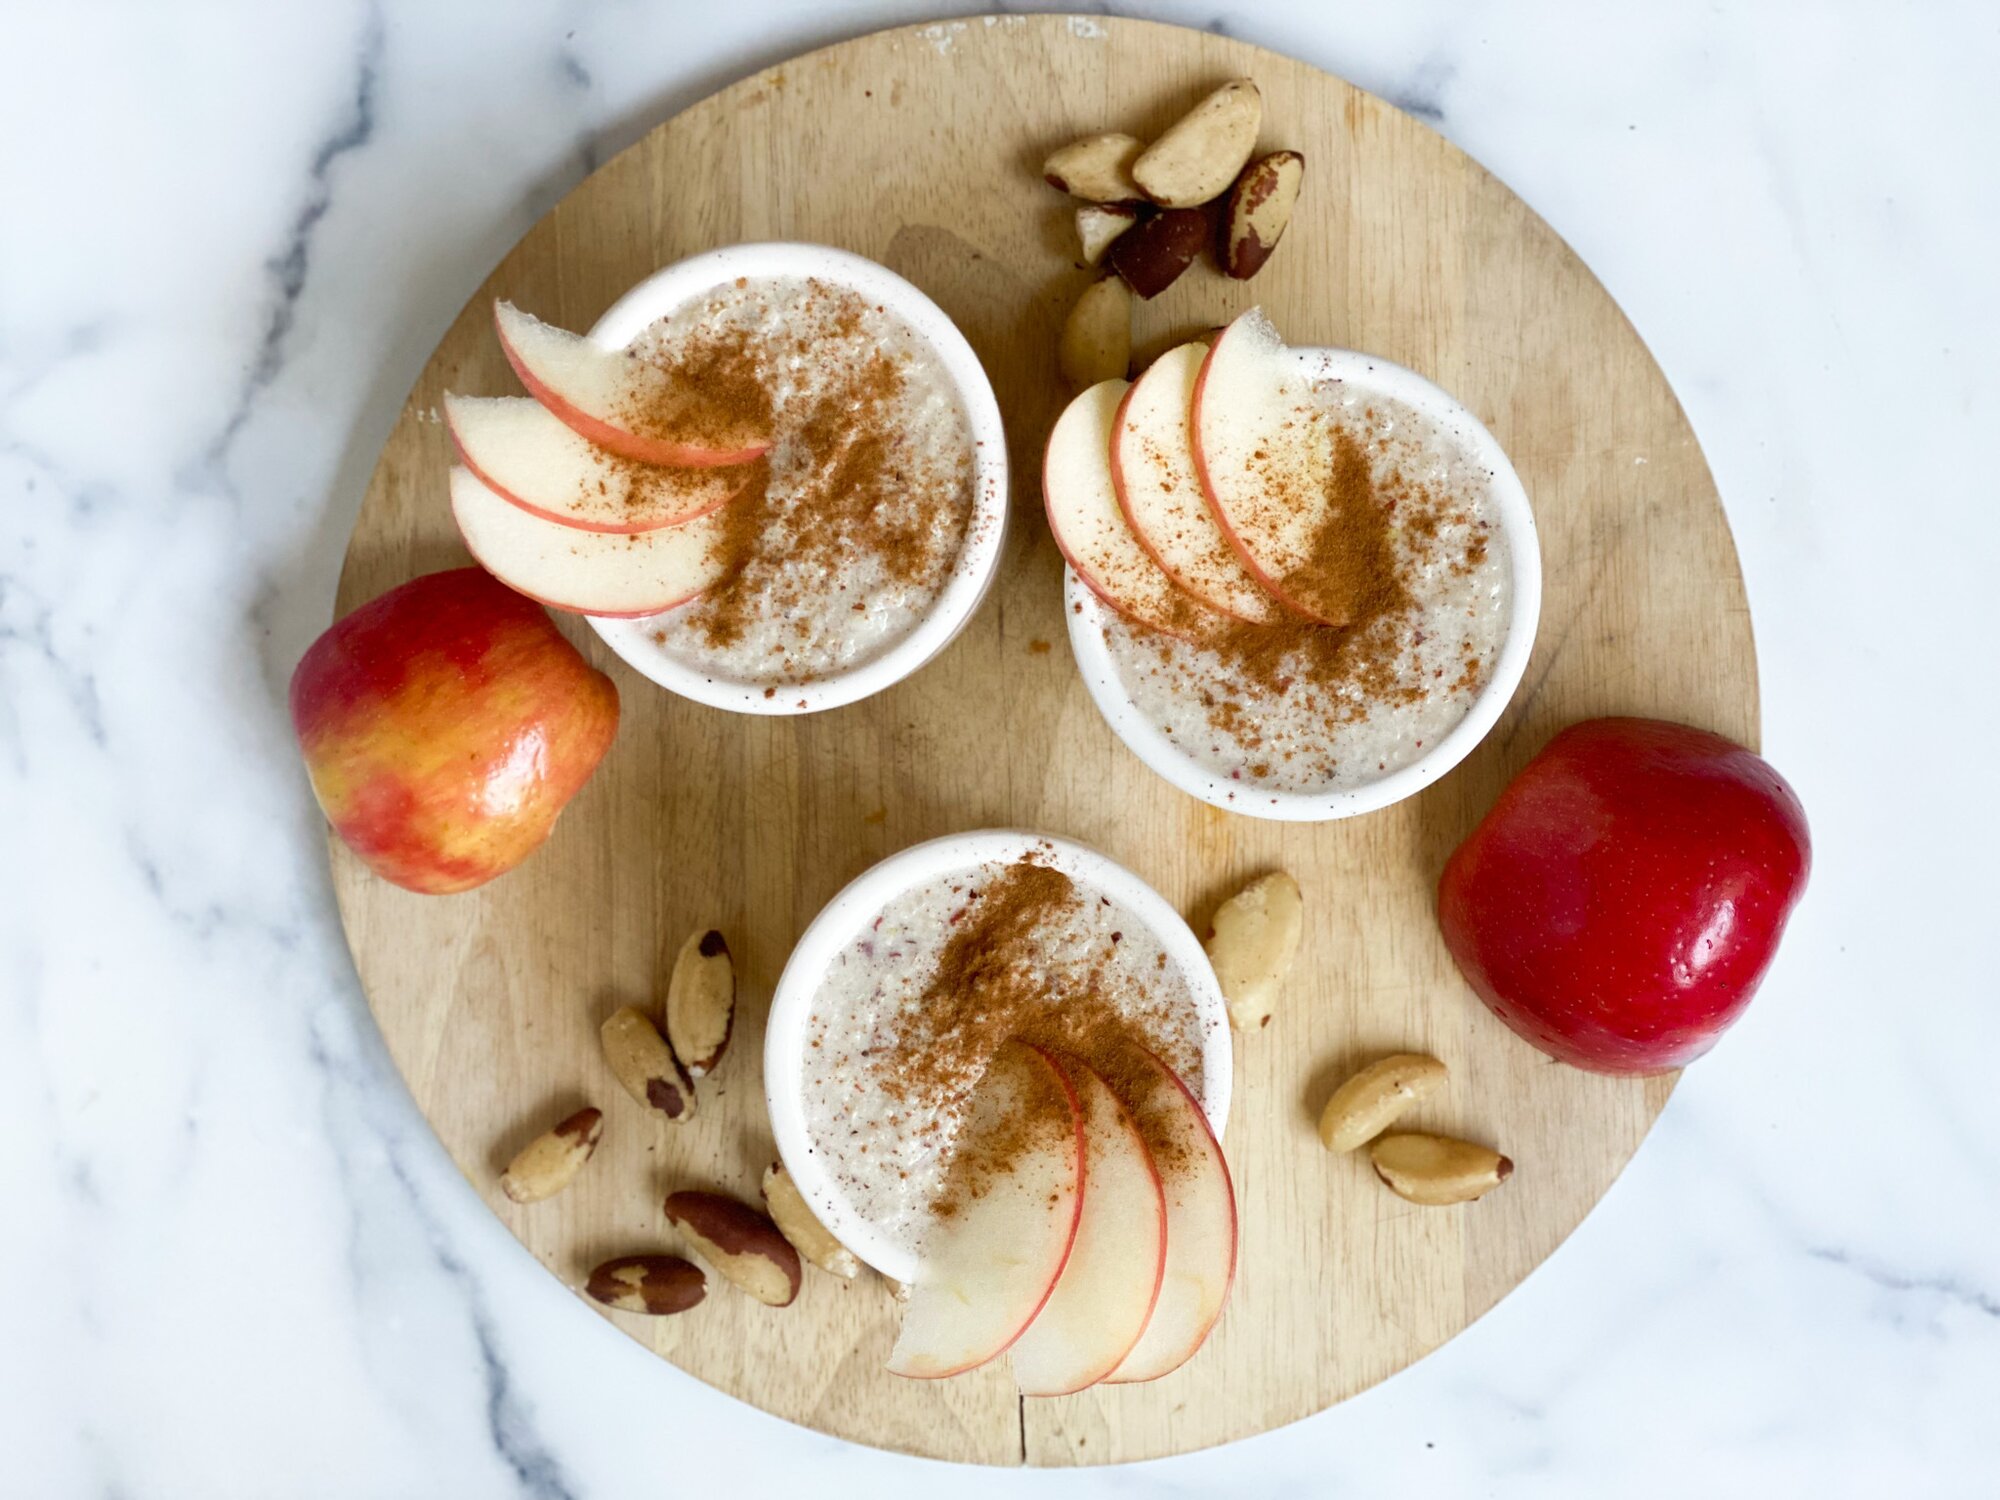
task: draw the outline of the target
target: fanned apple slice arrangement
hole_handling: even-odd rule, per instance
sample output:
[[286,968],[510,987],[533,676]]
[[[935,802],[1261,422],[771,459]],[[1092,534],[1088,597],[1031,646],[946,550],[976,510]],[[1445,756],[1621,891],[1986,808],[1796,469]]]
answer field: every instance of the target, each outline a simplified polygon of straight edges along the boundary
[[531,395],[523,397],[444,396],[444,414],[460,459],[450,478],[451,511],[476,562],[508,586],[550,608],[589,615],[644,618],[688,602],[721,580],[727,566],[717,512],[742,492],[769,445],[768,434],[714,430],[665,370],[623,350],[608,350],[499,301],[494,317],[503,353]]
[[1296,360],[1262,310],[1252,308],[1207,343],[1192,341],[1161,354],[1134,382],[1107,379],[1077,395],[1055,423],[1044,455],[1044,497],[1049,524],[1064,558],[1089,590],[1118,613],[1146,627],[1184,637],[1199,636],[1204,624],[1233,621],[1264,625],[1291,615],[1326,624],[1345,623],[1335,602],[1322,598],[1310,565],[1310,546],[1324,519],[1328,489],[1310,470],[1325,460],[1303,417],[1312,396]]
[[1122,1058],[1120,1089],[1087,1064],[1016,1039],[998,1051],[970,1101],[945,1189],[953,1210],[934,1219],[889,1369],[911,1378],[942,1378],[972,1370],[1009,1351],[1017,1387],[1026,1395],[1063,1396],[1096,1384],[1150,1380],[1174,1371],[1197,1351],[1220,1315],[1236,1270],[1236,1207],[1227,1164],[1198,1101],[1166,1063],[1135,1043]]

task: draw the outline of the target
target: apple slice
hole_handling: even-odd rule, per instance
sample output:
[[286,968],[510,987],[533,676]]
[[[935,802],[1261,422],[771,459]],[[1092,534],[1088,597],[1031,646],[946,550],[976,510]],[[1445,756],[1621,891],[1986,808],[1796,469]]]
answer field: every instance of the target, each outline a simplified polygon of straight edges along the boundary
[[1129,384],[1118,378],[1097,383],[1077,396],[1058,418],[1046,446],[1043,476],[1045,505],[1051,529],[1066,561],[1090,590],[1115,610],[1144,625],[1182,637],[1196,634],[1202,612],[1144,551],[1119,507],[1111,471],[1110,440],[1115,414]]
[[1108,1378],[1111,1384],[1153,1380],[1178,1368],[1199,1348],[1219,1317],[1233,1282],[1237,1251],[1237,1214],[1230,1171],[1200,1103],[1177,1075],[1151,1051],[1134,1046],[1132,1067],[1118,1070],[1125,1101],[1158,1166],[1164,1196],[1167,1228],[1166,1258],[1160,1293],[1141,1338]]
[[1192,439],[1196,472],[1212,513],[1244,566],[1269,593],[1300,614],[1329,625],[1348,624],[1353,608],[1334,579],[1313,564],[1313,551],[1333,507],[1332,456],[1322,409],[1304,372],[1261,309],[1253,308],[1230,323],[1216,338],[1202,364],[1192,397]]
[[934,1218],[925,1235],[918,1274],[888,1369],[911,1378],[945,1378],[984,1364],[1009,1348],[1035,1320],[1049,1299],[1069,1258],[1085,1199],[1084,1125],[1077,1097],[1065,1075],[1045,1052],[1017,1040],[1002,1045],[974,1092],[956,1141],[943,1192],[951,1211]]
[[679,468],[637,463],[588,442],[535,400],[524,397],[469,397],[445,393],[444,414],[462,463],[487,487],[528,512],[563,525],[594,532],[631,534],[683,523],[709,513],[728,502],[751,478],[746,468]]
[[1141,546],[1181,589],[1216,610],[1253,623],[1266,623],[1280,613],[1278,605],[1243,565],[1210,511],[1195,467],[1191,437],[1192,394],[1209,345],[1193,341],[1170,350],[1156,359],[1126,392],[1116,414],[1110,452],[1117,502]]
[[1084,1125],[1086,1194],[1073,1248],[1055,1290],[1030,1327],[1012,1347],[1011,1360],[1017,1387],[1025,1396],[1067,1395],[1096,1383],[1116,1369],[1142,1336],[1159,1292],[1167,1248],[1167,1224],[1161,1184],[1148,1148],[1131,1117],[1101,1075],[1085,1064],[1066,1057],[1057,1059],[1081,1102]]
[[621,456],[647,463],[688,467],[725,466],[753,461],[771,447],[767,434],[743,430],[742,425],[705,406],[702,391],[677,384],[667,371],[623,350],[607,350],[580,336],[545,323],[505,302],[495,302],[495,319],[503,351],[530,394],[582,438]]
[[462,537],[478,563],[505,584],[552,609],[610,617],[642,617],[657,614],[693,599],[727,574],[721,527],[713,515],[678,525],[635,534],[613,534],[580,530],[538,517],[500,497],[464,467],[454,466],[450,478],[451,506]]

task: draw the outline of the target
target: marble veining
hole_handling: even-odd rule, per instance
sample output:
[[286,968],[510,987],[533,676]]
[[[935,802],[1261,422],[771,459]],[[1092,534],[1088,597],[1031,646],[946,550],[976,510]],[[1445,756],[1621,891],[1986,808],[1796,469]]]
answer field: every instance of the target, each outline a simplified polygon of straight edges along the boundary
[[342,943],[313,810],[282,709],[289,668],[324,622],[362,484],[410,381],[461,302],[535,215],[656,118],[757,67],[874,26],[977,14],[956,3],[490,7],[202,4],[150,13],[107,1],[9,11],[0,32],[0,558],[0,1450],[0,1496],[601,1496],[728,1493],[1013,1494],[1990,1495],[2000,1490],[2000,1436],[1989,1411],[2000,1359],[2000,1131],[1990,1078],[2000,1027],[1988,957],[2000,823],[1989,764],[2000,722],[1982,649],[2000,534],[1990,496],[1999,322],[1999,36],[1983,6],[1664,7],[1149,3],[1129,9],[1287,50],[1353,79],[1439,128],[1524,194],[1618,295],[1685,401],[1725,493],[1756,612],[1768,747],[1812,811],[1820,864],[1780,966],[1746,1022],[1686,1079],[1639,1158],[1572,1239],[1491,1314],[1428,1360],[1339,1409],[1228,1449],[1117,1471],[1055,1476],[941,1470],[793,1429],[681,1376],[584,1312],[493,1220],[430,1137],[373,1030]]

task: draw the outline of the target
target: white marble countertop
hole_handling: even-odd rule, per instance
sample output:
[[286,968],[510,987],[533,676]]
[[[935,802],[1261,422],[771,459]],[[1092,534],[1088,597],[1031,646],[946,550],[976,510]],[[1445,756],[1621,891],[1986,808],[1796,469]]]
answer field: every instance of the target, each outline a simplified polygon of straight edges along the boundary
[[1346,1406],[1251,1442],[1175,1461],[1070,1476],[943,1470],[799,1431],[697,1385],[587,1314],[516,1247],[445,1160],[392,1070],[363,1004],[335,917],[319,832],[281,706],[288,671],[327,617],[342,549],[374,454],[427,351],[500,253],[597,160],[716,86],[808,46],[951,6],[891,2],[392,7],[334,0],[311,6],[10,6],[0,32],[0,1223],[0,1495],[193,1497],[1016,1493],[1985,1496],[2000,1492],[1999,983],[1980,949],[1996,914],[1995,444],[2000,337],[2000,24],[1984,5],[1527,6],[1163,3],[1139,9],[1289,50],[1413,109],[1501,175],[1565,235],[1619,298],[1687,403],[1729,505],[1756,615],[1769,752],[1812,813],[1818,869],[1779,966],[1745,1023],[1688,1077],[1635,1164],[1568,1244],[1494,1313],[1427,1361]]

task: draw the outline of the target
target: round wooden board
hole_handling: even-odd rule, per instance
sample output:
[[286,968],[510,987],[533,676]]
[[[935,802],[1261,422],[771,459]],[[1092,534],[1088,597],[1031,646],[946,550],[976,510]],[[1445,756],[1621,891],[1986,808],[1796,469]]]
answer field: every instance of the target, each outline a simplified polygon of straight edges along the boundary
[[[564,631],[619,682],[625,715],[616,746],[542,850],[509,876],[461,897],[415,897],[375,879],[335,843],[335,884],[359,972],[395,1059],[449,1151],[523,1245],[572,1286],[602,1257],[672,1244],[658,1204],[671,1187],[708,1184],[752,1198],[773,1151],[761,1099],[762,1013],[796,935],[846,880],[910,842],[987,825],[1027,826],[1080,838],[1128,864],[1199,922],[1242,879],[1274,865],[1294,871],[1308,895],[1309,935],[1282,1010],[1265,1032],[1240,1039],[1228,1148],[1242,1199],[1241,1271],[1229,1312],[1199,1357],[1165,1381],[1021,1403],[1004,1363],[947,1383],[902,1382],[883,1372],[897,1317],[883,1282],[810,1275],[795,1306],[775,1312],[720,1284],[691,1315],[614,1321],[683,1369],[770,1412],[842,1437],[927,1456],[994,1463],[1068,1464],[1154,1458],[1257,1433],[1318,1411],[1407,1366],[1487,1310],[1553,1250],[1611,1183],[1665,1102],[1674,1080],[1612,1081],[1552,1063],[1513,1037],[1469,994],[1437,938],[1431,896],[1443,859],[1520,765],[1559,726],[1588,715],[1635,712],[1686,720],[1755,744],[1757,697],[1751,628],[1731,538],[1704,460],[1665,379],[1608,295],[1548,226],[1486,172],[1422,124],[1313,67],[1215,35],[1123,19],[1005,16],[869,35],[771,68],[690,108],[597,172],[533,229],[472,299],[426,367],[376,468],[340,582],[342,612],[414,575],[465,561],[447,510],[439,393],[515,391],[488,321],[495,296],[577,329],[660,264],[728,242],[784,237],[842,246],[884,262],[925,289],[963,328],[990,371],[1009,429],[1017,522],[996,594],[949,652],[894,692],[804,720],[740,718],[670,698],[623,667],[573,618]],[[1056,331],[1085,274],[1073,267],[1069,210],[1036,170],[1048,148],[1087,130],[1157,131],[1218,80],[1252,75],[1265,91],[1267,144],[1304,150],[1308,185],[1287,239],[1258,280],[1238,285],[1200,268],[1139,314],[1143,354],[1263,303],[1291,340],[1366,348],[1418,369],[1471,405],[1510,452],[1540,517],[1548,588],[1537,651],[1516,700],[1484,746],[1436,788],[1387,812],[1327,826],[1281,826],[1214,811],[1160,782],[1114,739],[1089,702],[1064,644],[1059,558],[1039,515],[1039,449],[1061,400]],[[1313,1114],[1336,1078],[1372,1055],[1414,1047],[1446,1059],[1453,1082],[1422,1123],[1500,1144],[1520,1165],[1506,1189],[1460,1209],[1414,1209],[1317,1144]],[[598,1054],[597,1023],[617,1004],[657,998],[683,935],[707,923],[724,928],[739,958],[743,1006],[731,1052],[688,1127],[657,1126],[621,1093]],[[502,1199],[496,1174],[529,1134],[587,1099],[607,1111],[604,1145],[567,1196],[525,1209]]]

